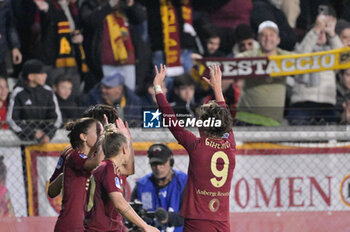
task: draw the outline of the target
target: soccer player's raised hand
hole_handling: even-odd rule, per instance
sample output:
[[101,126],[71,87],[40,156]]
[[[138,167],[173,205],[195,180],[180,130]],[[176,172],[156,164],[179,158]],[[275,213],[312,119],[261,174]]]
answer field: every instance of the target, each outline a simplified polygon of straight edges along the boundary
[[216,90],[221,89],[222,75],[220,68],[218,65],[214,64],[213,67],[209,67],[210,71],[210,79],[206,78],[208,77],[203,77],[204,80],[210,85],[213,90]]
[[123,123],[122,119],[118,118],[116,121],[117,129],[117,131],[124,135],[130,142],[131,139],[131,134],[129,129],[128,124],[127,122]]
[[160,69],[159,71],[156,65],[155,68],[156,75],[154,79],[153,84],[154,86],[159,85],[161,85],[164,81],[164,79],[166,75],[166,66],[162,64],[160,64]]

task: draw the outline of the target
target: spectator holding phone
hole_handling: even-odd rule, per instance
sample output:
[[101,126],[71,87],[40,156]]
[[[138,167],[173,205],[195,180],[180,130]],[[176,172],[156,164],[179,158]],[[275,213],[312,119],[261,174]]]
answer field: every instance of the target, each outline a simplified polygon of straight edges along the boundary
[[[294,125],[319,124],[336,122],[337,120],[335,107],[336,101],[336,76],[335,71],[331,70],[319,72],[303,74],[295,77],[295,83],[292,89],[291,100],[291,109],[289,110],[288,119],[290,124]],[[306,35],[301,43],[296,46],[296,51],[300,53],[308,53],[325,51],[342,47],[343,45],[337,34],[335,32],[336,20],[335,16],[320,14],[317,18],[314,26]]]

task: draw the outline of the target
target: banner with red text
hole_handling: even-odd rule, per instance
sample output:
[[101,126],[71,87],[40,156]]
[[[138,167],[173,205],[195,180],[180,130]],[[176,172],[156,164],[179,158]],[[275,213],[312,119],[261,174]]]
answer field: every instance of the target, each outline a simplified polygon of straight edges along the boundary
[[[232,231],[255,231],[279,231],[283,232],[302,231],[322,231],[343,232],[345,228],[350,228],[349,216],[350,218],[350,146],[327,146],[316,144],[310,144],[306,147],[297,145],[293,146],[287,146],[275,144],[255,143],[248,143],[237,147],[236,166],[231,184],[230,201],[230,217]],[[32,187],[28,192],[35,193],[28,201],[30,210],[34,215],[49,216],[57,215],[59,204],[59,198],[49,199],[46,194],[46,184],[55,167],[59,153],[69,144],[56,145],[50,144],[46,148],[33,146],[26,150],[26,157],[30,156],[31,167],[30,172]],[[134,142],[135,154],[135,174],[127,178],[131,191],[137,180],[151,171],[148,161],[147,151],[152,142]],[[189,160],[186,152],[178,143],[169,143],[169,147],[173,150],[175,162],[174,168],[186,172]],[[202,171],[211,171],[210,167],[206,170],[204,166]],[[215,197],[215,193],[207,192],[211,195]],[[201,190],[202,195],[205,190]]]

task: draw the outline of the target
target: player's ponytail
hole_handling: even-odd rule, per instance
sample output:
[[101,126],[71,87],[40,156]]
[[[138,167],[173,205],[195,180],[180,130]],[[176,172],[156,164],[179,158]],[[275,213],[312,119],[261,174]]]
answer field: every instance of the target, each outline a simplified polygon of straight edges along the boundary
[[86,134],[88,129],[93,123],[97,123],[98,122],[96,119],[90,118],[82,118],[72,122],[68,122],[65,126],[65,128],[67,131],[71,131],[67,135],[70,140],[71,145],[73,149],[74,149],[78,148],[82,146],[83,142],[80,137],[81,132]]

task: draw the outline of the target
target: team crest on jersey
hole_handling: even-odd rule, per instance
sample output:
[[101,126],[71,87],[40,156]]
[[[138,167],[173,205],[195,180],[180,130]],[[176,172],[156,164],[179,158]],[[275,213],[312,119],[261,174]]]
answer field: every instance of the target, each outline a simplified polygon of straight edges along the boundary
[[121,187],[120,182],[118,177],[115,177],[115,183],[117,188],[121,189]]
[[81,154],[79,155],[84,159],[88,158],[87,157],[87,155]]
[[62,167],[63,161],[62,157],[59,157],[59,159],[57,163],[56,169],[60,169]]
[[223,138],[228,138],[229,137],[229,133],[225,133],[222,137]]

